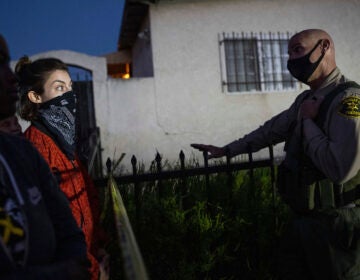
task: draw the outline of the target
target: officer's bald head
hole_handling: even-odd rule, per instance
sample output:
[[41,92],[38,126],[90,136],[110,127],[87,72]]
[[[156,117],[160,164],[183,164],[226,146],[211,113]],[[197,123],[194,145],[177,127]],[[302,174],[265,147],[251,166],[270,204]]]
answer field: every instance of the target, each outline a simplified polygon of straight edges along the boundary
[[297,33],[291,37],[290,42],[290,43],[295,40],[300,40],[315,44],[320,40],[327,40],[330,42],[330,46],[333,50],[334,49],[334,45],[333,41],[331,37],[326,31],[319,29],[308,29]]
[[289,60],[299,58],[304,56],[310,54],[309,59],[311,63],[315,63],[320,57],[322,57],[320,63],[306,83],[311,87],[315,87],[320,85],[332,71],[336,68],[335,55],[335,50],[333,41],[330,35],[326,31],[319,29],[307,29],[293,35],[289,41],[288,48]]

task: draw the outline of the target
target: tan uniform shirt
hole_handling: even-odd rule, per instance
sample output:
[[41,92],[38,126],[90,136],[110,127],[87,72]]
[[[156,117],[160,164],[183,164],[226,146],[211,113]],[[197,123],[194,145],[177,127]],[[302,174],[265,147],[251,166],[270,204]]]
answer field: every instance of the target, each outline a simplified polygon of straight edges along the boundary
[[[339,93],[332,102],[328,110],[323,129],[319,128],[313,120],[309,119],[304,120],[303,125],[303,140],[304,152],[312,161],[319,170],[332,181],[336,183],[344,183],[356,175],[360,168],[360,156],[356,156],[360,151],[360,139],[359,135],[360,127],[360,89],[354,88],[348,88],[343,92]],[[324,96],[332,91],[337,85],[346,81],[337,67],[329,76],[317,91],[306,90],[300,94],[289,108],[272,118],[257,129],[240,139],[232,142],[225,146],[228,148],[231,156],[243,153],[247,153],[250,144],[252,152],[257,151],[269,145],[283,142],[290,136],[288,131],[292,131],[300,142],[300,121],[297,122],[298,110],[304,98],[311,98],[314,96]],[[292,130],[293,125],[297,126]]]

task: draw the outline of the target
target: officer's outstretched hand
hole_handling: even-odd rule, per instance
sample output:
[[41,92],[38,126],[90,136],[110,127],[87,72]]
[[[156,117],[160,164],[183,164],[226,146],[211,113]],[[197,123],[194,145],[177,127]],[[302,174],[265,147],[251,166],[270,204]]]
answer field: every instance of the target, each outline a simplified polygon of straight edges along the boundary
[[194,143],[190,145],[190,146],[203,152],[207,152],[210,154],[208,158],[217,158],[225,156],[225,149],[221,147],[213,146],[214,145],[196,144]]

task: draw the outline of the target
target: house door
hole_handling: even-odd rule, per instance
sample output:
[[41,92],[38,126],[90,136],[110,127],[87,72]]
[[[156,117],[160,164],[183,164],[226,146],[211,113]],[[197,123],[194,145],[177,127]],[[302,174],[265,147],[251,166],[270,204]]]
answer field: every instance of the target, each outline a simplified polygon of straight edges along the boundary
[[76,94],[77,100],[77,151],[80,158],[83,163],[87,168],[92,178],[102,178],[102,168],[100,136],[100,130],[96,125],[93,89],[92,73],[88,70],[77,66],[68,65],[71,78],[73,82],[73,90]]

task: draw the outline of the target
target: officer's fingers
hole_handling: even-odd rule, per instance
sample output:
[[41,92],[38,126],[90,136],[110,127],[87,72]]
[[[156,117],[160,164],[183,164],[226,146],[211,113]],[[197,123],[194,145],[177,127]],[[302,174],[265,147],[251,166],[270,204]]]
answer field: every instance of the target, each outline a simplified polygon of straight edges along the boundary
[[203,147],[203,144],[199,144],[194,143],[190,144],[190,146],[196,149],[199,149]]
[[208,145],[200,144],[192,143],[194,144],[189,145],[192,147],[201,151],[207,151],[208,149]]

